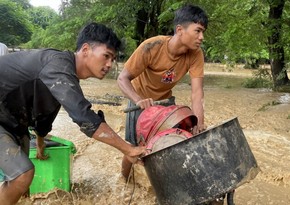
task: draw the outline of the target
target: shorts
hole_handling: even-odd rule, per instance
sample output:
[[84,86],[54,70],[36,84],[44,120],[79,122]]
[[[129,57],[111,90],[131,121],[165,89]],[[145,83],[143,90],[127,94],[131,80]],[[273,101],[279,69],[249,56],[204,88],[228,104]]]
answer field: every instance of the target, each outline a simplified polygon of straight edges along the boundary
[[[125,135],[125,140],[132,144],[136,146],[138,145],[136,138],[136,126],[138,117],[139,117],[143,110],[141,109],[138,110],[129,112],[128,112],[126,116],[126,120]],[[169,103],[163,106],[165,106],[175,105],[175,98],[173,95],[170,99],[169,97]],[[135,105],[133,102],[129,101],[128,104],[128,108],[135,106]]]
[[33,164],[29,158],[29,145],[30,141],[29,136],[25,136],[20,139],[19,142],[20,144],[17,143],[12,135],[8,132],[0,125],[0,182],[3,181],[10,181],[16,178],[22,174],[34,168]]

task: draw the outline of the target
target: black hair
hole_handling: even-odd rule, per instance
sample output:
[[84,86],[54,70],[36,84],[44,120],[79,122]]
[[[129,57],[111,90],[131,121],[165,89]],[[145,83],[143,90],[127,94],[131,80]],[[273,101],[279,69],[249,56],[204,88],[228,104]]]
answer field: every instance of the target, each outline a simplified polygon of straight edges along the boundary
[[197,6],[192,5],[188,4],[179,9],[175,12],[175,17],[173,22],[174,24],[175,29],[177,25],[185,25],[189,23],[196,23],[200,24],[205,27],[205,29],[207,28],[208,20],[208,18],[204,10]]
[[121,50],[121,42],[111,28],[109,28],[102,24],[93,22],[85,26],[80,32],[77,39],[77,46],[76,50],[79,51],[84,43],[88,43],[89,44],[94,43],[98,43],[105,44],[108,48],[113,49],[117,52],[117,51]]

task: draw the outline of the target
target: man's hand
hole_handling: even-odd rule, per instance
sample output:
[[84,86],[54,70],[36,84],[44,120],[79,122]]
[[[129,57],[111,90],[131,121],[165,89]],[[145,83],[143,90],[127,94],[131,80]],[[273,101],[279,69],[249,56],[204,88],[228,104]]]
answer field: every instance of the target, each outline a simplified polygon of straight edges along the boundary
[[192,128],[191,133],[194,135],[198,134],[206,130],[207,129],[206,125],[202,124],[201,125],[197,125]]
[[144,109],[149,107],[153,105],[154,103],[152,98],[146,98],[148,99],[143,99],[138,101],[136,104],[136,105],[140,106],[141,109]]
[[136,147],[122,139],[112,128],[107,125],[109,124],[102,122],[99,126],[99,127],[95,132],[92,137],[93,138],[101,142],[105,143],[114,147],[123,153],[128,160],[132,163],[140,163],[143,161],[139,158],[146,154],[146,147],[144,146],[140,146]]
[[36,145],[37,151],[36,158],[41,160],[45,160],[48,159],[49,156],[44,154],[44,151],[46,146],[44,142],[44,137],[41,137],[37,136],[36,139]]
[[143,161],[141,159],[142,156],[145,156],[146,152],[146,148],[145,146],[141,146],[135,147],[133,145],[126,156],[129,161],[134,164],[135,163],[142,165],[144,165]]

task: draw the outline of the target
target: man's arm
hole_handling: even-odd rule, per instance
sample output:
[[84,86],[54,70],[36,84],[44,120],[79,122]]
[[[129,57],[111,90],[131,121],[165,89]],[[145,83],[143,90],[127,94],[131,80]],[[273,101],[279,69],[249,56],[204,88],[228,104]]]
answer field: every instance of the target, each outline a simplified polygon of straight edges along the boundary
[[45,160],[48,159],[49,156],[44,154],[44,151],[46,146],[44,141],[44,137],[39,137],[41,136],[36,135],[36,145],[37,151],[36,158],[41,160]]
[[99,127],[95,132],[92,137],[97,140],[101,142],[105,143],[114,147],[120,151],[125,155],[126,155],[131,162],[132,163],[136,163],[141,154],[142,156],[146,151],[146,147],[144,146],[135,147],[125,141],[116,133],[113,130],[109,125],[105,123],[101,123]]
[[153,100],[152,98],[142,99],[136,92],[133,86],[132,85],[131,81],[133,78],[133,76],[128,72],[126,68],[124,68],[118,77],[117,81],[119,86],[119,87],[125,96],[126,96],[137,105],[138,105],[142,108],[140,109],[144,109],[153,105]]
[[194,114],[198,119],[197,132],[198,133],[204,130],[205,130],[206,126],[204,124],[204,99],[203,82],[203,78],[192,78],[191,81],[191,92],[192,106],[192,110]]

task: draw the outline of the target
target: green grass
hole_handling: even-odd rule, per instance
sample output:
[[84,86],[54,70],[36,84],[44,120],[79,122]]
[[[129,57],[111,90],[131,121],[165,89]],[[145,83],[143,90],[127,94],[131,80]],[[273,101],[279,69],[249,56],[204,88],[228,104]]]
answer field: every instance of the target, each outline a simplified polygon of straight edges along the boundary
[[262,107],[257,110],[259,111],[265,111],[271,106],[273,106],[281,104],[281,103],[277,101],[274,101],[267,103],[262,106]]
[[273,88],[273,83],[270,72],[266,69],[258,69],[258,70],[253,72],[253,77],[249,78],[248,78],[242,83],[243,87],[250,88]]

